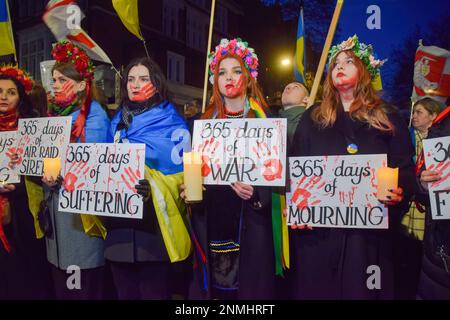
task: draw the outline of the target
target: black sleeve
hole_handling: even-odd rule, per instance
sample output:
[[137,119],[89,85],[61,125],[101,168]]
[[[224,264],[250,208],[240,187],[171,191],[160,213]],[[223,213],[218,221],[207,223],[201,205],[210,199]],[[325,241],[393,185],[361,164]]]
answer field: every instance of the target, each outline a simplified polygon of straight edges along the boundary
[[389,142],[388,161],[388,166],[393,168],[398,167],[399,169],[399,185],[404,191],[404,200],[397,206],[405,211],[408,210],[410,198],[417,193],[418,189],[415,174],[415,167],[413,161],[415,151],[410,138],[410,134],[406,124],[395,110],[389,113],[389,118],[394,127],[394,131],[392,137]]

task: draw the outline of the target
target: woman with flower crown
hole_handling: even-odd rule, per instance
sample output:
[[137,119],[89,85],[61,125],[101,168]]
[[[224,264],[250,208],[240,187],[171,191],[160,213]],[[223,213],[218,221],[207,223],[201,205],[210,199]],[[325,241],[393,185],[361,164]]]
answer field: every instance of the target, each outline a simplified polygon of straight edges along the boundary
[[[41,239],[37,239],[34,229],[34,223],[29,204],[29,197],[26,187],[25,177],[21,177],[20,182],[15,184],[5,183],[0,183],[0,300],[7,299],[47,299],[51,297],[50,276],[50,271],[48,263],[45,258],[45,242]],[[38,116],[33,109],[29,99],[33,86],[33,81],[23,70],[12,66],[1,66],[0,71],[0,131],[16,131],[19,118],[29,118]],[[2,152],[15,153],[14,146],[5,141],[2,145]],[[6,168],[2,168],[2,181],[8,177],[4,173]]]
[[[274,298],[275,264],[271,214],[270,188],[255,187],[238,181],[228,186],[219,185],[206,187],[203,202],[193,207],[192,224],[196,235],[194,239],[196,260],[194,269],[194,278],[190,291],[190,298],[197,299],[217,298],[222,299],[267,299]],[[231,40],[223,39],[210,56],[209,74],[213,89],[211,101],[202,119],[265,118],[267,104],[256,81],[257,76],[258,60],[254,50],[239,38]]]
[[[332,48],[329,54],[329,71],[324,84],[323,101],[306,111],[299,122],[294,138],[291,156],[317,156],[359,154],[387,154],[388,166],[399,168],[399,188],[390,190],[389,201],[381,201],[388,207],[389,217],[389,229],[380,229],[312,228],[305,226],[294,226],[295,231],[290,233],[292,237],[292,247],[293,275],[291,282],[294,299],[394,299],[394,245],[393,236],[400,226],[401,215],[407,210],[408,198],[414,188],[414,167],[412,161],[414,152],[406,125],[396,110],[381,100],[376,94],[372,82],[379,73],[379,68],[384,62],[374,58],[371,47],[359,42],[357,35]],[[371,287],[375,282],[375,288]]]
[[[95,216],[82,215],[58,211],[58,205],[59,189],[65,185],[61,178],[56,181],[52,178],[47,179],[44,175],[42,180],[46,186],[45,191],[47,202],[49,227],[46,231],[47,257],[52,266],[52,272],[56,299],[102,299],[104,295],[104,239],[106,231],[101,221]],[[95,68],[85,51],[69,42],[63,41],[56,44],[52,51],[52,55],[56,61],[52,70],[54,95],[49,101],[49,116],[72,116],[71,143],[103,143],[108,142],[108,130],[110,123],[107,113],[100,103],[100,95],[93,81]],[[81,288],[70,290],[67,285],[67,280],[71,273],[66,272],[70,266],[75,266],[80,269]]]

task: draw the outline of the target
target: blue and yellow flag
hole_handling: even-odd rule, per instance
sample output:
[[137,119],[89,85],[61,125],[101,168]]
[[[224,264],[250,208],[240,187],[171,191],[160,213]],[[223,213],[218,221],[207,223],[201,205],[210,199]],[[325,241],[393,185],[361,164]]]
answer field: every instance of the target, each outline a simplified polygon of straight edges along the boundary
[[306,80],[305,75],[306,57],[305,50],[305,34],[304,29],[303,12],[303,8],[302,8],[299,16],[297,32],[296,49],[294,64],[294,74],[296,81],[305,84]]
[[138,11],[138,5],[137,0],[112,0],[113,6],[119,17],[127,29],[133,34],[141,40],[144,40],[140,30]]
[[16,55],[14,41],[12,32],[12,28],[11,21],[9,13],[7,0],[0,0],[0,56],[12,54]]

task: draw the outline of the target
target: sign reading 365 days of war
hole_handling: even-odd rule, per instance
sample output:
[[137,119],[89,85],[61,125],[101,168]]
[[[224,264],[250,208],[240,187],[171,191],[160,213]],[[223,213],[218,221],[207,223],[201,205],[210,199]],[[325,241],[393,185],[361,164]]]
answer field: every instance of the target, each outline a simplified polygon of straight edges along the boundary
[[194,127],[192,151],[202,153],[202,174],[204,178],[204,184],[210,184],[227,185],[233,182],[240,181],[251,185],[280,186],[285,186],[286,158],[286,119],[271,118],[273,119],[240,119],[200,120],[195,121]]

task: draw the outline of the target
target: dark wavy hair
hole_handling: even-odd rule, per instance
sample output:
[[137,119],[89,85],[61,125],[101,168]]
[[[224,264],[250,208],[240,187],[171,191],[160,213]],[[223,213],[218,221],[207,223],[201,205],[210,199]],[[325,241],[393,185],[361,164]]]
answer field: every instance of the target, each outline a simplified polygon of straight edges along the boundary
[[37,112],[33,109],[33,106],[28,95],[25,92],[25,90],[22,84],[17,80],[13,77],[6,75],[0,75],[0,80],[11,80],[16,85],[19,95],[19,103],[17,107],[17,108],[19,112],[19,117],[22,118],[33,118],[38,116]]
[[156,95],[158,96],[154,103],[160,103],[163,101],[168,100],[168,94],[167,81],[161,69],[157,63],[152,59],[148,57],[141,57],[132,60],[127,66],[123,74],[121,85],[121,98],[120,105],[122,105],[126,102],[129,102],[127,87],[128,77],[129,72],[134,66],[143,65],[149,70],[150,80],[156,88]]

